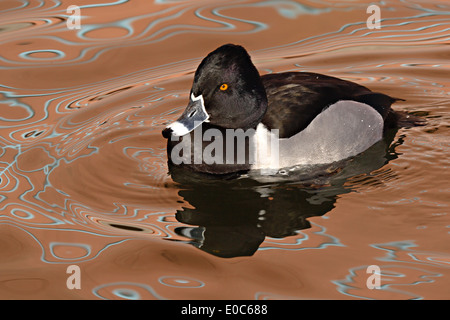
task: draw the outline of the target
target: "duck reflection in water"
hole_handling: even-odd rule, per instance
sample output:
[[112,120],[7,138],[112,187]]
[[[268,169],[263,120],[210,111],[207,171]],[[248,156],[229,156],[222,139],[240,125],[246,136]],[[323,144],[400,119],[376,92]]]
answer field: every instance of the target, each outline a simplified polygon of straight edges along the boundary
[[[347,182],[349,178],[366,174],[380,168],[389,161],[397,157],[394,148],[402,142],[402,136],[392,144],[396,132],[393,131],[382,140],[361,154],[353,158],[326,166],[305,168],[280,173],[274,176],[262,176],[247,174],[231,179],[220,179],[198,174],[187,174],[186,170],[181,170],[169,164],[169,171],[174,181],[179,183],[179,194],[192,208],[184,207],[176,212],[176,219],[188,226],[175,228],[176,233],[189,239],[189,243],[202,250],[216,256],[227,258],[253,255],[266,237],[279,238],[294,236],[298,230],[310,228],[309,217],[324,215],[332,210],[339,195],[351,192],[354,187]],[[376,175],[371,178],[377,179]]]

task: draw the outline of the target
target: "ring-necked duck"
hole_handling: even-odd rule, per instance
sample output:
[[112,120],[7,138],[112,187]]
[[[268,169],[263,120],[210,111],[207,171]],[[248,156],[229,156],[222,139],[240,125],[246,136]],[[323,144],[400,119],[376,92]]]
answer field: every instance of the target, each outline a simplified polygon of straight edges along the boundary
[[[184,167],[197,172],[220,175],[257,169],[277,169],[295,166],[331,163],[354,156],[364,151],[381,139],[386,129],[398,126],[402,117],[409,117],[393,110],[390,105],[398,100],[382,93],[373,92],[367,88],[352,82],[321,74],[306,72],[287,72],[260,76],[247,51],[239,45],[226,44],[208,54],[200,64],[195,74],[188,105],[180,118],[168,126],[163,131],[163,136],[168,139],[167,149],[170,166]],[[240,139],[235,132],[247,134],[240,142],[244,144],[244,149],[240,149],[238,143],[229,143]],[[239,153],[244,150],[244,161],[240,161]],[[274,152],[268,153],[266,149],[270,143]],[[230,129],[234,134],[229,135]]]

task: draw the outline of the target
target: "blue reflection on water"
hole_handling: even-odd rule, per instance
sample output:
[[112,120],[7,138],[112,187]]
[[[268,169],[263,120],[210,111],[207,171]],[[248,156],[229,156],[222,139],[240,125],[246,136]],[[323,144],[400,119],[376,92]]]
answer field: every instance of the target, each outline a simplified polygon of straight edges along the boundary
[[[443,277],[444,274],[431,271],[427,268],[435,263],[425,260],[421,260],[416,257],[417,253],[425,254],[432,257],[433,252],[418,252],[410,248],[416,247],[415,241],[405,240],[406,241],[388,242],[390,243],[371,245],[371,247],[387,252],[385,256],[377,259],[377,260],[391,263],[387,264],[378,264],[381,271],[381,283],[380,288],[371,289],[376,290],[384,291],[386,295],[395,294],[402,298],[417,300],[425,299],[425,297],[409,291],[406,288],[426,283],[434,283],[438,277]],[[371,299],[366,286],[366,282],[370,274],[365,273],[369,265],[364,265],[349,269],[349,273],[344,280],[335,280],[331,282],[336,284],[338,292],[355,298]],[[447,268],[449,267],[441,263],[441,267]]]

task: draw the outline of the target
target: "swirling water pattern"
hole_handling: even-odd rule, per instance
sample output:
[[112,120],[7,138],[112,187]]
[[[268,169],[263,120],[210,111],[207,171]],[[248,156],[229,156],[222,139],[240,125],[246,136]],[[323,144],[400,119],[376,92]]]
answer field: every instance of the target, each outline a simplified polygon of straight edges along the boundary
[[[367,3],[360,1],[180,1],[112,0],[79,4],[82,28],[73,30],[67,28],[69,1],[20,0],[0,3],[0,231],[0,298],[134,299],[309,299],[313,298],[364,299],[447,299],[450,273],[448,199],[449,108],[448,55],[450,6],[440,1],[381,1],[381,29],[367,29]],[[306,186],[299,183],[250,186],[180,188],[167,174],[165,143],[159,132],[184,109],[195,68],[206,53],[227,41],[246,45],[261,73],[295,70],[320,72],[353,80],[380,91],[406,99],[395,107],[427,117],[425,127],[402,129],[393,138],[386,160],[383,145],[376,146],[331,179],[316,180]],[[82,290],[68,290],[66,267],[75,264],[82,268]],[[366,287],[368,265],[380,265],[382,287],[376,291]]]

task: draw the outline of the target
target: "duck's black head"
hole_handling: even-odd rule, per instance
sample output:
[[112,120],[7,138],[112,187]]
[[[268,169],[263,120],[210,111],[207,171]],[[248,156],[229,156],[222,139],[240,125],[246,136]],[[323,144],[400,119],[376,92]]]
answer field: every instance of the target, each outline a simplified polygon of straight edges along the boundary
[[172,134],[179,136],[187,134],[203,122],[207,121],[213,125],[225,128],[236,129],[240,128],[244,130],[255,127],[261,120],[267,109],[267,97],[260,76],[249,55],[243,47],[231,44],[226,44],[209,53],[200,64],[195,73],[193,84],[190,93],[190,100],[186,109],[179,119],[167,127],[163,132],[164,137],[168,137]]

